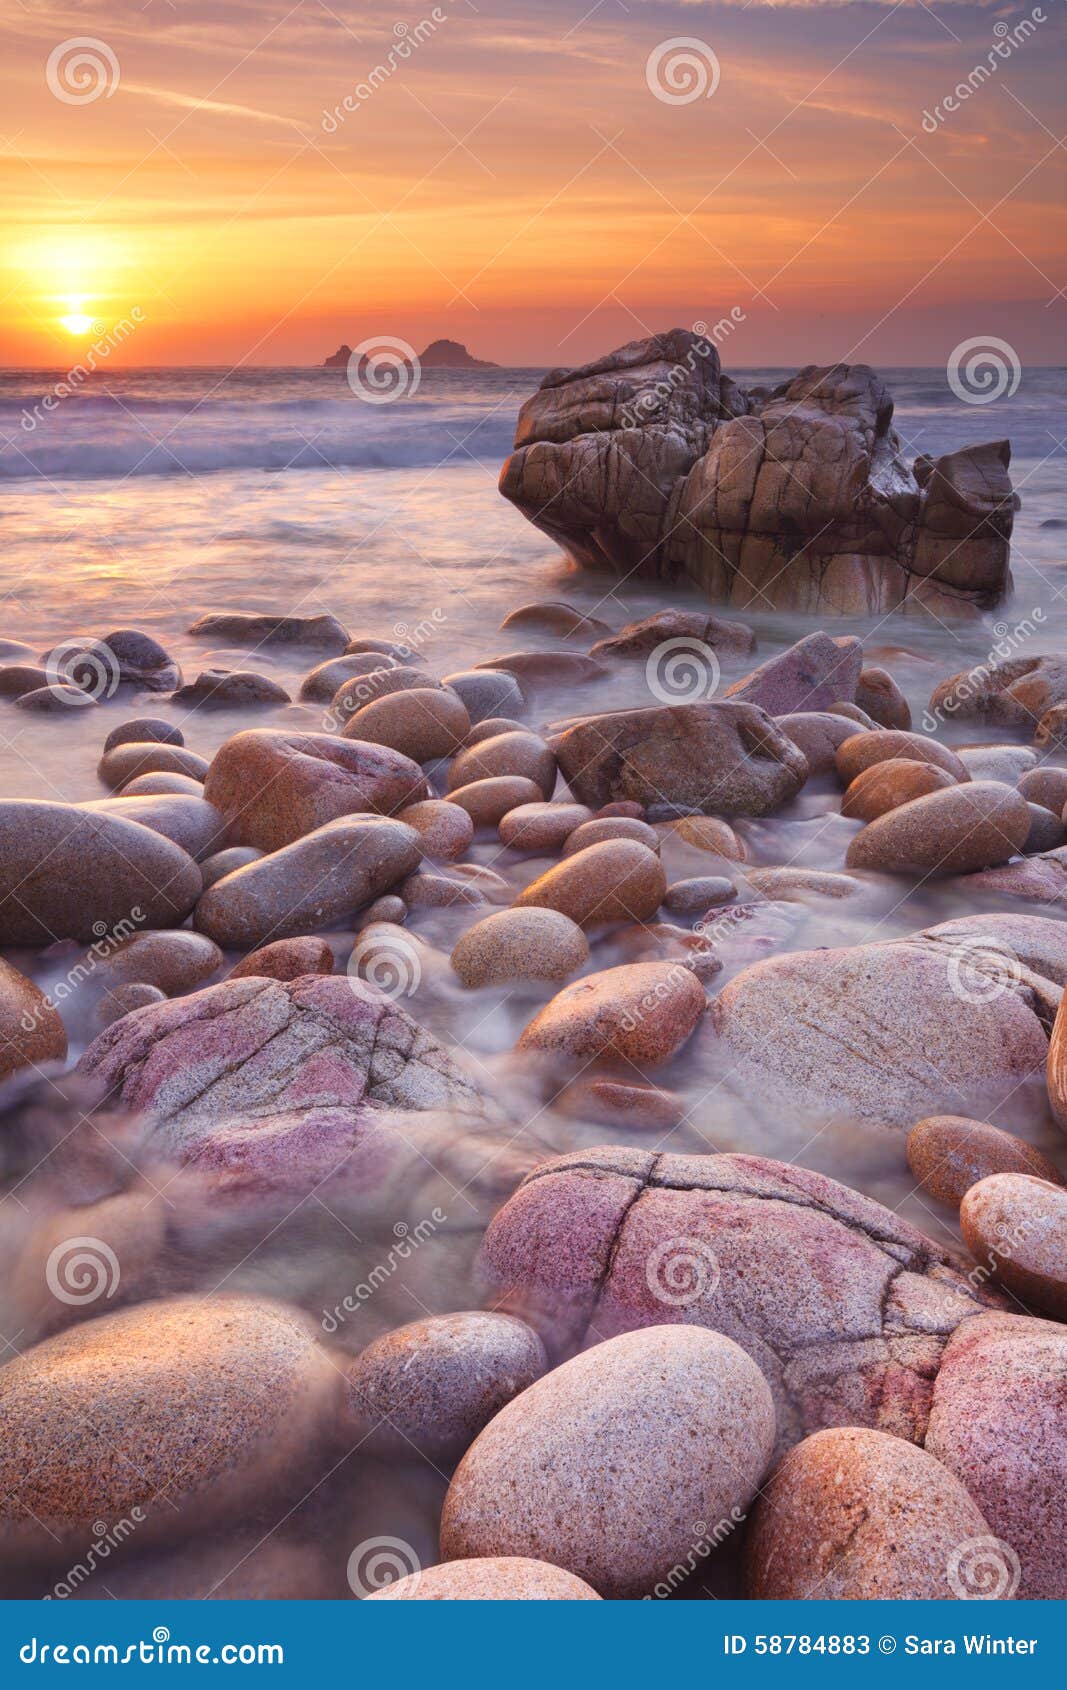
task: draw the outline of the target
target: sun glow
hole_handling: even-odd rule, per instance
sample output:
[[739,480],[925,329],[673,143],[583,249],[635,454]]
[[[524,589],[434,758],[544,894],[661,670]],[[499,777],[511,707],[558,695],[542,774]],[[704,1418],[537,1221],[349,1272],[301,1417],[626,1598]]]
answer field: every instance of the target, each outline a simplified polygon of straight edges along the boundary
[[80,337],[86,335],[93,326],[93,319],[84,313],[74,312],[59,319],[61,326],[71,334]]

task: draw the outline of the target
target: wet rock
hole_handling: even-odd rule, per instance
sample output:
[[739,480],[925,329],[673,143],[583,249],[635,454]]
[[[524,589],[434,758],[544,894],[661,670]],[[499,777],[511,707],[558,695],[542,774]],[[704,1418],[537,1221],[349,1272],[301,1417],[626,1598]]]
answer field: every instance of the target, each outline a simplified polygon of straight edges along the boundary
[[736,888],[733,882],[725,877],[713,876],[702,876],[675,882],[667,888],[663,903],[666,909],[677,914],[693,914],[730,901],[736,894]]
[[932,1455],[901,1438],[866,1428],[844,1427],[818,1431],[790,1450],[765,1486],[755,1506],[745,1546],[746,1595],[755,1600],[907,1600],[966,1599],[959,1585],[959,1560],[967,1545],[990,1536],[987,1522],[960,1480]]
[[1049,766],[1045,766],[1032,769],[1022,774],[1018,782],[1018,791],[1028,802],[1040,804],[1060,818],[1067,803],[1067,769]]
[[598,1593],[589,1585],[572,1574],[537,1559],[517,1556],[513,1557],[480,1557],[465,1559],[423,1569],[371,1593],[367,1600],[389,1599],[502,1601],[525,1600],[600,1600]]
[[868,732],[874,732],[879,731],[879,724],[855,703],[838,701],[828,707],[828,713],[858,724],[861,729]]
[[470,727],[467,710],[459,698],[446,689],[425,687],[400,691],[363,706],[346,723],[344,733],[346,738],[387,746],[421,764],[442,757],[452,756],[461,745]]
[[214,757],[205,780],[205,797],[228,818],[231,843],[274,852],[338,817],[371,812],[389,814],[428,795],[425,778],[418,765],[392,750],[326,734],[257,729],[244,731],[225,741]]
[[113,798],[92,801],[83,806],[86,811],[124,817],[171,841],[198,861],[215,853],[227,843],[229,830],[223,815],[202,797],[174,794],[128,796],[124,793]]
[[348,643],[348,635],[337,619],[329,615],[281,615],[234,613],[210,613],[199,618],[188,630],[191,634],[236,644],[252,646],[300,645],[323,647],[341,654]]
[[441,690],[438,683],[422,669],[407,665],[398,665],[388,668],[380,667],[367,674],[343,681],[336,691],[324,716],[324,725],[332,732],[341,732],[357,713],[371,704],[407,691]]
[[1013,1314],[991,1313],[961,1326],[948,1344],[936,1383],[925,1447],[962,1480],[998,1541],[981,1545],[968,1572],[969,1587],[975,1596],[992,1596],[1016,1590],[1019,1600],[1067,1598],[1067,1574],[1061,1549],[1067,1529],[1067,1431],[1062,1408],[1067,1385],[1067,1328],[1060,1324]]
[[97,701],[89,694],[76,687],[53,683],[39,689],[24,692],[13,700],[15,707],[28,712],[59,715],[70,710],[95,707]]
[[147,691],[172,692],[181,682],[181,668],[157,641],[139,630],[119,629],[111,632],[102,639],[72,640],[63,642],[43,658],[53,680],[79,687],[96,698],[110,697],[122,683]]
[[1024,855],[1038,854],[1062,848],[1067,842],[1067,832],[1059,818],[1039,804],[1028,803],[1027,807],[1030,817],[1030,827],[1025,841],[1021,849]]
[[407,909],[420,908],[443,908],[509,902],[512,890],[500,875],[478,865],[457,865],[453,874],[429,872],[424,868],[403,881],[398,889]]
[[380,669],[397,667],[396,658],[378,653],[367,652],[329,659],[313,668],[301,682],[299,696],[301,700],[329,703],[345,683],[373,674]]
[[168,996],[188,991],[200,985],[222,966],[223,956],[218,946],[202,934],[183,929],[160,932],[138,932],[125,939],[110,951],[103,966],[109,979],[114,981],[141,982],[157,988]]
[[126,984],[118,984],[107,989],[106,994],[96,1007],[96,1024],[98,1028],[106,1028],[134,1010],[166,1001],[166,995],[157,987],[143,982],[133,982]]
[[242,846],[229,848],[214,853],[200,863],[204,891],[225,875],[258,859],[264,854],[254,847]]
[[996,780],[1015,787],[1020,778],[1035,767],[1037,760],[1036,753],[1028,748],[1015,745],[983,745],[957,748],[957,753],[967,770],[971,780]]
[[517,1048],[523,1051],[553,1052],[577,1060],[618,1060],[635,1065],[640,1070],[668,1060],[690,1037],[706,1008],[705,992],[693,973],[671,962],[651,962],[626,965],[585,976],[562,989],[522,1032]]
[[[137,1507],[139,1542],[230,1521],[241,1508],[287,1493],[299,1495],[309,1467],[323,1461],[323,1435],[339,1400],[339,1377],[302,1315],[279,1304],[219,1294],[210,1298],[174,1298],[95,1318],[47,1340],[0,1368],[0,1463],[6,1548],[9,1555],[81,1548],[92,1541],[94,1521],[127,1519]],[[159,1506],[164,1494],[173,1506]]]
[[566,979],[585,965],[589,956],[589,945],[580,927],[567,916],[552,908],[505,909],[484,918],[464,933],[451,953],[451,965],[465,986],[475,988],[525,979],[557,981]]
[[803,712],[820,712],[836,702],[851,700],[855,695],[862,667],[863,649],[860,641],[852,637],[833,638],[820,631],[806,636],[782,653],[767,660],[749,675],[726,689],[725,697],[759,706],[774,716]]
[[503,817],[499,825],[500,840],[505,846],[533,853],[557,853],[576,830],[592,819],[592,812],[585,806],[577,804],[543,802],[518,806]]
[[546,800],[551,798],[556,782],[556,758],[543,739],[531,732],[501,734],[460,751],[454,759],[449,771],[447,789],[450,798],[455,791],[476,781],[502,776],[520,776],[533,781],[539,787],[541,795]]
[[475,829],[498,826],[504,815],[514,808],[526,803],[544,801],[543,789],[537,782],[525,776],[502,775],[474,780],[449,790],[448,802],[465,810],[470,817]]
[[392,641],[366,637],[355,637],[347,642],[344,655],[381,655],[392,658],[398,663],[406,664],[423,662],[424,658],[418,650],[409,646],[398,640]]
[[120,744],[105,752],[98,766],[98,774],[103,783],[113,789],[124,786],[139,774],[159,772],[181,773],[201,781],[205,780],[209,765],[205,759],[183,747],[161,742],[131,742]]
[[841,813],[848,818],[869,822],[916,799],[956,785],[954,777],[947,771],[932,763],[900,758],[890,758],[873,764],[855,777],[846,790],[841,803]]
[[285,981],[295,980],[307,975],[330,975],[333,971],[334,958],[331,946],[324,940],[314,935],[276,941],[252,951],[231,970],[229,978],[264,977]]
[[920,1120],[909,1132],[905,1147],[909,1169],[925,1191],[937,1201],[957,1208],[968,1188],[995,1172],[1021,1172],[1060,1184],[1064,1183],[1056,1167],[1032,1144],[988,1123],[954,1115],[939,1115]]
[[404,899],[397,894],[386,894],[367,906],[359,915],[357,923],[357,931],[363,932],[367,927],[377,924],[402,925],[408,912]]
[[973,781],[909,801],[871,822],[850,843],[845,858],[847,868],[863,868],[885,873],[960,874],[996,866],[1020,852],[1029,834],[1031,821],[1027,804],[1014,789],[993,781]]
[[154,742],[184,746],[184,737],[181,728],[162,718],[143,717],[130,719],[113,728],[104,741],[103,749],[105,753],[117,746],[132,743],[148,744]]
[[31,664],[14,664],[0,667],[0,696],[17,699],[25,694],[49,688],[50,683],[49,673],[42,666]]
[[443,684],[459,695],[467,709],[473,724],[494,716],[511,716],[521,712],[525,701],[521,685],[514,675],[502,670],[483,669],[456,672],[445,677]]
[[658,854],[660,847],[660,837],[654,828],[642,820],[624,816],[598,816],[579,824],[567,837],[562,848],[562,857],[569,857],[591,845],[618,839],[628,839],[637,841]]
[[556,747],[560,768],[575,798],[594,809],[614,799],[635,799],[656,815],[683,812],[763,815],[780,807],[797,794],[809,771],[804,757],[760,708],[745,703],[711,702],[614,712],[584,719],[562,733]]
[[999,1172],[986,1176],[968,1189],[960,1204],[960,1227],[967,1246],[977,1261],[986,1265],[995,1280],[1023,1304],[1061,1321],[1067,1316],[1067,1192],[1059,1179],[1054,1183],[1023,1172]]
[[367,1452],[408,1456],[414,1449],[436,1461],[454,1461],[503,1407],[545,1372],[548,1361],[542,1343],[530,1327],[508,1315],[476,1312],[432,1316],[392,1330],[360,1352],[347,1368],[347,1400],[353,1433]]
[[[695,1327],[660,1326],[615,1338],[555,1369],[501,1411],[473,1443],[457,1469],[446,1498],[441,1525],[441,1549],[446,1558],[539,1554],[587,1581],[605,1597],[645,1595],[691,1551],[695,1521],[716,1520],[747,1509],[767,1463],[774,1438],[774,1413],[766,1380],[748,1356],[730,1340]],[[604,1425],[620,1429],[605,1446]]]
[[862,669],[854,695],[855,703],[883,728],[907,731],[912,727],[911,711],[906,699],[891,675],[881,667],[873,666]]
[[849,875],[809,869],[784,867],[780,868],[753,868],[746,870],[746,879],[751,889],[768,899],[784,902],[809,902],[811,897],[835,899],[850,897],[859,890],[859,883]]
[[519,413],[514,452],[501,473],[501,492],[583,566],[658,580],[687,577],[710,597],[737,606],[862,615],[927,605],[937,611],[972,611],[998,601],[1009,585],[1008,544],[1014,514],[1007,441],[972,447],[909,468],[892,425],[893,398],[866,365],[808,367],[775,388],[746,391],[722,376],[716,348],[692,333],[678,329],[631,343],[584,367],[551,371]]
[[469,813],[459,805],[447,800],[429,799],[407,807],[400,811],[397,819],[416,830],[420,837],[422,852],[431,859],[442,861],[454,860],[462,857],[470,845],[474,834],[474,825]]
[[837,772],[847,786],[860,774],[875,764],[891,759],[901,759],[930,763],[946,771],[958,782],[965,782],[970,778],[965,766],[953,752],[927,736],[893,730],[879,730],[852,736],[839,747],[835,757]]
[[980,721],[991,726],[1033,730],[1048,711],[1067,700],[1067,657],[1060,653],[1013,659],[991,667],[984,664],[948,677],[935,688],[930,701],[930,713],[937,717],[944,715],[963,721]]
[[555,687],[571,687],[586,684],[607,674],[606,666],[587,654],[570,651],[538,652],[517,651],[495,657],[475,667],[494,673],[509,673],[517,680],[525,696],[530,696],[542,690]]
[[837,748],[855,734],[855,726],[852,720],[829,711],[787,713],[777,718],[777,726],[797,747],[806,759],[812,776],[822,774],[834,768]]
[[1067,705],[1061,703],[1046,712],[1038,722],[1034,737],[1035,744],[1042,749],[1061,751],[1067,746]]
[[557,601],[539,601],[521,607],[508,614],[500,625],[502,631],[515,627],[531,627],[564,637],[578,636],[593,639],[610,631],[608,625],[599,619],[589,616],[566,603]]
[[527,731],[525,725],[520,720],[504,717],[490,717],[471,727],[464,742],[466,746],[474,745],[503,733]]
[[552,867],[515,898],[516,907],[539,907],[558,910],[584,928],[621,921],[643,921],[655,914],[666,891],[666,880],[659,857],[638,842],[624,839],[607,841],[587,847]]
[[679,1095],[649,1085],[631,1084],[608,1078],[579,1077],[553,1098],[556,1106],[575,1118],[600,1122],[629,1131],[670,1132],[686,1118],[686,1105]]
[[270,678],[252,671],[213,668],[200,672],[195,680],[175,690],[173,697],[176,702],[195,706],[240,707],[287,704],[291,702],[290,694],[281,685]]
[[203,782],[187,775],[160,771],[136,776],[119,789],[119,797],[139,797],[177,795],[199,798],[203,798]]
[[194,911],[195,926],[224,948],[246,951],[271,941],[296,937],[337,923],[395,885],[416,868],[421,856],[416,831],[393,819],[376,816],[342,815],[290,844],[222,878],[205,891]]
[[626,625],[619,632],[604,639],[592,647],[591,655],[598,658],[644,658],[669,641],[685,641],[687,646],[703,646],[717,652],[746,655],[755,649],[756,639],[753,630],[743,623],[708,615],[702,612],[667,609]]
[[968,1280],[944,1250],[881,1205],[818,1173],[761,1157],[726,1154],[683,1156],[611,1146],[556,1157],[534,1170],[490,1222],[482,1249],[481,1272],[494,1303],[526,1318],[541,1332],[551,1357],[592,1349],[617,1333],[675,1321],[722,1332],[744,1348],[765,1375],[775,1399],[779,1453],[809,1433],[829,1425],[866,1425],[920,1443],[925,1435],[933,1379],[948,1335],[1000,1298]]
[[0,957],[0,1081],[5,1080],[14,1072],[30,1065],[39,1066],[63,1061],[67,1052],[67,1037],[59,1012],[37,986]]
[[48,944],[60,937],[86,942],[133,920],[152,926],[177,925],[188,914],[201,891],[201,873],[189,855],[169,840],[125,816],[70,805],[30,800],[0,801],[0,944]]

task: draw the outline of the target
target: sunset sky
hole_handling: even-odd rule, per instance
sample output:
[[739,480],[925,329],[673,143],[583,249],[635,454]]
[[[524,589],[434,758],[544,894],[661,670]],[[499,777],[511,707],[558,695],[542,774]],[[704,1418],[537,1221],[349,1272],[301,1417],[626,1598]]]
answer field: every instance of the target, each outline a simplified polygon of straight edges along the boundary
[[[1063,0],[1033,4],[698,0],[395,0],[395,7],[345,0],[8,0],[0,28],[0,364],[62,366],[88,336],[137,310],[144,317],[113,363],[306,364],[370,335],[461,339],[479,356],[510,364],[576,363],[650,330],[745,313],[723,362],[744,365],[854,357],[881,364],[940,363],[964,334],[1002,335],[1027,363],[1067,363],[1063,103],[1067,50]],[[691,37],[713,53],[719,79],[712,95],[671,104],[650,88],[649,54],[676,37]],[[1021,19],[1043,15],[1030,39],[1013,48],[957,111],[922,124]],[[97,98],[63,87],[63,49],[84,36],[96,42]]]

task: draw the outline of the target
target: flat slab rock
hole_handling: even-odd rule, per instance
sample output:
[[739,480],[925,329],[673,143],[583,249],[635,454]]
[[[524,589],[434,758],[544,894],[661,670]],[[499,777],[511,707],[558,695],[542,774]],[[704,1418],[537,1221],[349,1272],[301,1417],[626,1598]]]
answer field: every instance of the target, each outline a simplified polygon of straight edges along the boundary
[[485,1235],[480,1267],[494,1303],[532,1323],[554,1357],[568,1356],[626,1331],[678,1322],[706,1326],[731,1338],[754,1358],[771,1386],[777,1418],[779,1454],[809,1433],[831,1425],[866,1425],[921,1443],[925,1435],[933,1385],[946,1342],[963,1321],[1003,1305],[998,1293],[973,1286],[952,1257],[884,1206],[817,1173],[768,1159],[734,1154],[679,1156],[610,1146],[558,1157],[537,1166],[495,1217]]
[[104,1080],[116,1105],[153,1116],[161,1143],[179,1154],[189,1154],[243,1125],[265,1130],[275,1121],[291,1135],[303,1118],[350,1124],[388,1110],[448,1110],[483,1118],[491,1112],[488,1101],[449,1050],[398,1005],[346,977],[310,976],[288,982],[256,977],[233,979],[176,1000],[138,1010],[103,1032],[83,1055],[79,1070]]

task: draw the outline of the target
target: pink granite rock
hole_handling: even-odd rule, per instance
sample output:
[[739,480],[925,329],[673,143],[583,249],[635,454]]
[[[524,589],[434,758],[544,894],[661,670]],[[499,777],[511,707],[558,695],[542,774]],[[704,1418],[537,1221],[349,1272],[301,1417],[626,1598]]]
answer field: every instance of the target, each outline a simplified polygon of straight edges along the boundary
[[600,1600],[598,1593],[582,1580],[559,1568],[529,1557],[477,1557],[422,1569],[371,1593],[365,1600],[401,1599],[438,1600]]
[[826,710],[835,702],[854,700],[862,668],[863,650],[861,642],[852,637],[833,638],[821,631],[806,636],[782,653],[765,661],[748,676],[727,688],[724,697],[759,705],[773,716]]
[[638,1070],[667,1061],[691,1035],[706,1007],[705,993],[694,973],[676,962],[646,962],[608,969],[580,978],[558,992],[521,1033],[517,1048],[521,1051],[551,1053],[585,1063],[596,1059],[634,1064]]
[[305,975],[327,975],[333,972],[334,957],[331,947],[324,939],[314,936],[303,936],[276,941],[252,951],[230,971],[230,979],[250,977],[271,978],[282,981],[295,980]]

